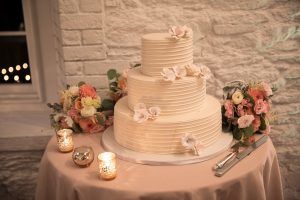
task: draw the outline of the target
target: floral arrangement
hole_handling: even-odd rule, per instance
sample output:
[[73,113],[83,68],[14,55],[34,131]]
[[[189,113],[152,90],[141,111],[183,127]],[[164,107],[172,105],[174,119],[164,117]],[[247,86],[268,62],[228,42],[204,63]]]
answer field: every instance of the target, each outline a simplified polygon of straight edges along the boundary
[[169,28],[169,32],[172,38],[175,38],[173,39],[178,40],[182,38],[191,37],[192,33],[192,29],[191,29],[184,25],[185,26],[172,26]]
[[94,133],[102,131],[113,123],[113,115],[112,117],[113,104],[110,99],[104,99],[102,102],[99,95],[97,95],[96,89],[90,85],[83,82],[80,82],[79,84],[72,86],[67,85],[67,89],[60,92],[60,103],[56,103],[52,104],[48,103],[48,107],[52,108],[53,112],[50,116],[51,123],[52,127],[57,130],[63,128],[70,128],[75,132]]
[[200,78],[201,77],[207,80],[210,78],[211,74],[211,72],[209,68],[203,65],[200,65],[199,67],[194,64],[189,64],[187,65],[182,67],[176,66],[169,68],[163,68],[163,69],[161,73],[163,82],[164,81],[169,82],[173,82],[178,79],[180,79],[186,76],[192,76]]
[[224,94],[224,103],[222,107],[222,120],[223,128],[232,131],[234,138],[238,140],[243,144],[247,145],[251,144],[255,141],[254,134],[259,133],[268,134],[270,131],[270,119],[272,118],[272,114],[270,113],[271,103],[271,97],[275,88],[271,88],[270,85],[265,82],[256,82],[246,83],[242,81],[235,81],[229,83],[223,88]]
[[133,118],[135,122],[141,123],[149,119],[154,120],[160,115],[161,111],[161,109],[159,107],[155,106],[147,108],[145,104],[143,103],[139,103],[134,106],[134,114]]

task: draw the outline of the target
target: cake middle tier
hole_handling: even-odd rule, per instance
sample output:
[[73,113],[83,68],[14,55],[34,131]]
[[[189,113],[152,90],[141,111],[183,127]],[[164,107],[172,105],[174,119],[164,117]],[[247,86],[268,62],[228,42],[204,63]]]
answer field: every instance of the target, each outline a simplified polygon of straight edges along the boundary
[[207,96],[206,100],[203,107],[196,109],[192,112],[183,115],[165,116],[158,116],[158,118],[154,120],[149,120],[139,123],[133,120],[134,112],[127,107],[127,96],[118,101],[115,107],[114,116],[114,137],[119,144],[129,149],[140,152],[163,154],[169,154],[182,153],[188,151],[181,145],[181,138],[186,134],[192,134],[205,148],[216,141],[221,133],[221,105],[213,96]]
[[177,115],[190,112],[201,107],[205,99],[206,91],[205,80],[200,78],[194,77],[184,77],[173,82],[165,82],[159,78],[147,76],[141,73],[139,69],[133,69],[129,71],[127,80],[128,82],[128,106],[132,111],[136,104],[140,103],[144,103],[148,107],[152,106],[156,106],[160,107],[161,111],[161,115]]

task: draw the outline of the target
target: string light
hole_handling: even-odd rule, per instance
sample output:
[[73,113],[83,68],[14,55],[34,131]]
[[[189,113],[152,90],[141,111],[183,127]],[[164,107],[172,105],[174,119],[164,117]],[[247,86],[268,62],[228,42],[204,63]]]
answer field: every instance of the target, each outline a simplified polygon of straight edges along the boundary
[[28,67],[28,64],[26,63],[25,63],[21,66],[25,69],[29,68]]
[[7,75],[5,75],[4,78],[5,81],[8,81],[9,80],[9,76]]
[[11,74],[14,70],[13,67],[9,67],[8,70]]
[[21,66],[19,65],[18,66],[17,64],[16,69],[18,72],[21,68]]
[[17,83],[19,81],[19,77],[20,76],[16,75],[15,74],[14,79]]
[[6,69],[2,69],[1,71],[3,75],[7,73],[7,70]]
[[25,78],[28,82],[31,78],[30,75],[26,75]]

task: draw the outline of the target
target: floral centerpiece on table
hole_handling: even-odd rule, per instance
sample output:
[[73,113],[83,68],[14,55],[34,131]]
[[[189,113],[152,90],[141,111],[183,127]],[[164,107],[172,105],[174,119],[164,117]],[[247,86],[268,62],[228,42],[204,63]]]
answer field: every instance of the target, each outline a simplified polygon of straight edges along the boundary
[[67,85],[67,89],[60,92],[60,103],[56,103],[52,104],[48,103],[48,106],[54,110],[50,117],[52,127],[57,130],[63,128],[69,128],[74,130],[74,132],[94,133],[102,131],[113,123],[113,115],[112,117],[113,104],[110,99],[104,99],[102,102],[100,97],[97,93],[95,88],[90,85],[83,82],[80,82],[79,84],[72,86]]
[[270,120],[272,116],[270,112],[271,104],[271,97],[275,88],[271,88],[270,85],[265,82],[254,82],[246,83],[242,81],[233,81],[228,84],[223,88],[224,94],[224,102],[222,106],[222,120],[223,128],[225,128],[233,133],[233,137],[238,140],[243,144],[248,145],[255,141],[254,134],[259,133],[268,134],[270,131]]

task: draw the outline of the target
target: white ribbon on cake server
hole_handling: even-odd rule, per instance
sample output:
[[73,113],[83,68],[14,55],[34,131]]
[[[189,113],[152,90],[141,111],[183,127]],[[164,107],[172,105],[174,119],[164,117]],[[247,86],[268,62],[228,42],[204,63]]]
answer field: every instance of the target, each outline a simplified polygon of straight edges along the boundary
[[193,150],[194,150],[195,155],[198,155],[198,157],[201,153],[201,151],[203,148],[204,147],[200,141],[197,141],[193,134],[189,133],[185,133],[182,137],[181,140],[182,146],[186,148],[186,149]]

